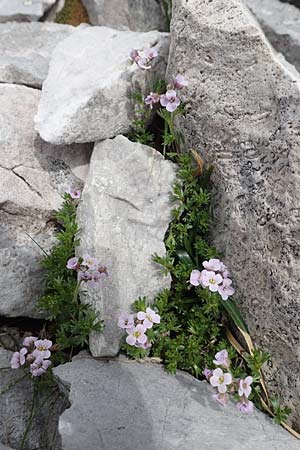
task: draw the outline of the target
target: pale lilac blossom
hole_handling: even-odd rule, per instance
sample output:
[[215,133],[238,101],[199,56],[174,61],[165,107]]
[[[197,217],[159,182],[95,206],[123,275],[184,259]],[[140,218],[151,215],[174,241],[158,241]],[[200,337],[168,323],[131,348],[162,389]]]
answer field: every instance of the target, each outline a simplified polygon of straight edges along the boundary
[[79,267],[79,259],[77,257],[74,257],[70,258],[67,262],[67,263],[66,267],[71,270],[77,270]]
[[29,347],[34,344],[34,342],[39,338],[32,336],[28,336],[30,337],[25,337],[23,340],[22,345],[26,347]]
[[132,329],[134,326],[134,316],[133,314],[129,314],[125,312],[122,312],[119,317],[118,322],[118,326],[123,329]]
[[33,351],[33,355],[37,358],[48,359],[51,355],[51,353],[49,349],[52,347],[52,341],[45,339],[41,340],[39,340],[35,341],[34,346],[35,344],[35,350]]
[[251,393],[252,390],[251,385],[253,381],[253,380],[252,376],[248,376],[244,379],[241,379],[239,382],[239,386],[238,393],[240,397],[244,396],[248,398]]
[[158,52],[156,48],[152,47],[153,48],[148,48],[143,51],[139,51],[135,49],[132,49],[130,53],[130,57],[133,62],[137,64],[140,68],[144,70],[148,70],[152,68],[151,64],[152,60],[158,56]]
[[76,189],[70,188],[72,189],[68,189],[66,192],[70,195],[72,199],[77,199],[81,198],[81,190],[77,189]]
[[194,286],[198,286],[200,285],[201,273],[199,270],[193,270],[190,275],[190,284]]
[[128,334],[126,338],[127,345],[128,344],[132,346],[136,345],[136,343],[141,344],[145,344],[147,341],[147,337],[145,334],[146,329],[142,324],[138,324],[138,325],[126,330]]
[[147,350],[151,348],[152,346],[151,342],[147,340],[146,342],[142,344],[138,342],[134,345],[138,348],[143,348],[141,349]]
[[213,271],[203,270],[201,274],[200,282],[203,287],[208,287],[211,292],[217,292],[219,288],[217,287],[222,283],[223,279],[221,275],[214,272]]
[[231,275],[230,274],[227,268],[222,261],[221,263],[220,261],[220,271],[223,277],[223,278],[227,278]]
[[180,90],[187,86],[188,86],[188,80],[183,75],[179,74],[175,77],[173,75],[172,80],[172,87],[175,89]]
[[231,384],[232,382],[232,375],[229,373],[223,373],[223,370],[220,368],[218,368],[213,371],[213,375],[211,377],[209,381],[212,386],[217,388],[219,393],[224,394],[227,390],[227,386]]
[[166,110],[170,112],[174,112],[178,107],[180,105],[180,101],[179,98],[178,98],[175,90],[169,90],[166,92],[167,93],[160,96],[160,102],[162,106],[166,108]]
[[158,57],[158,51],[156,47],[150,47],[152,48],[147,48],[144,50],[144,54],[147,59],[151,61],[152,60],[157,57]]
[[84,266],[86,266],[91,270],[96,270],[99,264],[99,260],[96,258],[92,257],[89,255],[84,255],[83,258],[83,260],[81,264]]
[[160,95],[156,93],[150,92],[150,93],[145,99],[145,104],[149,105],[152,110],[153,108],[153,106],[158,103],[159,103],[160,99]]
[[221,351],[216,353],[214,361],[213,361],[215,365],[219,366],[223,366],[224,368],[228,368],[230,365],[230,361],[229,359],[227,350],[221,350]]
[[38,377],[44,374],[47,370],[51,364],[51,362],[50,360],[46,360],[41,357],[37,357],[34,362],[30,365],[30,371],[34,377]]
[[160,315],[158,314],[153,310],[149,307],[147,307],[146,310],[146,312],[141,311],[137,313],[137,319],[143,321],[144,328],[148,329],[152,328],[154,323],[157,324],[161,323],[160,322]]
[[205,377],[208,381],[213,374],[213,371],[207,368],[205,368],[202,373]]
[[229,395],[226,393],[219,393],[217,394],[213,394],[213,397],[220,405],[225,407],[227,404],[229,400]]
[[221,263],[219,259],[217,259],[213,258],[208,261],[204,261],[203,263],[203,267],[207,270],[216,272],[221,271]]
[[222,285],[218,286],[218,292],[221,296],[224,301],[226,301],[227,300],[229,296],[233,295],[235,291],[234,288],[231,287],[232,281],[232,280],[228,278],[224,278],[223,281]]
[[13,354],[10,362],[11,366],[12,369],[16,369],[24,365],[26,360],[26,356],[25,356],[28,352],[29,351],[25,348],[23,348],[19,351],[21,352],[14,352]]
[[236,405],[237,409],[241,412],[245,414],[249,414],[253,413],[254,406],[253,402],[245,398],[243,399],[241,399]]

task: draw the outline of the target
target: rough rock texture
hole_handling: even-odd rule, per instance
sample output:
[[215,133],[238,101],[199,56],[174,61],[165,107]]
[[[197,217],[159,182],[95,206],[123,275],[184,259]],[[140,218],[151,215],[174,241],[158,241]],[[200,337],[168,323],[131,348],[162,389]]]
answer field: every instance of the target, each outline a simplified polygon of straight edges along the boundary
[[9,83],[23,84],[34,87],[40,87],[47,76],[50,58],[54,49],[59,42],[69,36],[75,28],[71,26],[47,23],[22,23],[11,22],[0,25],[0,82]]
[[86,7],[91,23],[94,25],[106,26],[122,30],[142,31],[144,32],[154,30],[165,31],[167,28],[167,23],[164,14],[161,2],[156,0],[122,0],[120,3],[120,0],[83,0],[82,3]]
[[298,8],[289,4],[284,4],[278,0],[244,0],[246,4],[254,14],[260,23],[267,37],[275,49],[280,52],[283,53],[287,60],[292,64],[300,71],[300,12]]
[[37,90],[21,86],[0,84],[0,273],[0,315],[37,317],[33,302],[42,294],[44,275],[40,267],[41,251],[28,235],[32,236],[46,251],[54,241],[53,233],[54,225],[53,212],[61,203],[61,194],[70,186],[82,185],[87,171],[90,154],[90,146],[55,147],[43,142],[34,131],[33,119],[36,112],[41,93]]
[[45,15],[44,20],[47,21],[51,22],[55,21],[56,16],[63,8],[65,4],[65,0],[57,0],[54,6],[50,9],[49,9]]
[[139,296],[148,296],[150,301],[159,290],[170,286],[170,278],[162,276],[158,266],[151,261],[154,253],[165,255],[164,236],[171,219],[171,209],[175,205],[169,200],[175,178],[175,165],[163,159],[162,155],[152,148],[131,142],[121,135],[116,138],[98,143],[94,148],[89,171],[78,212],[78,221],[82,231],[79,255],[87,253],[99,257],[108,268],[109,276],[102,284],[102,289],[90,292],[89,301],[100,311],[105,323],[104,333],[91,335],[90,346],[93,356],[105,356],[114,355],[119,351],[120,338],[124,335],[116,324],[121,311],[129,311],[132,304]]
[[55,4],[56,0],[0,0],[0,22],[17,21],[38,21],[51,6]]
[[91,27],[85,26],[79,28],[68,38],[59,44],[53,53],[48,76],[43,86],[42,96],[36,119],[36,129],[45,141],[57,144],[79,142],[90,142],[116,136],[118,134],[128,132],[133,120],[133,110],[132,91],[146,91],[145,85],[146,73],[129,61],[129,53],[132,48],[142,49],[156,44],[161,54],[160,61],[154,70],[157,76],[163,77],[165,71],[169,40],[168,35],[154,31],[147,33],[138,33],[130,31],[119,31],[103,27]]
[[[0,347],[0,369],[1,373],[0,382],[0,392],[4,391],[0,397],[0,450],[9,450],[9,448],[1,445],[2,444],[8,445],[18,449],[27,426],[31,411],[33,394],[33,384],[29,378],[16,382],[24,376],[22,369],[12,370],[9,363],[12,353]],[[55,450],[61,450],[61,438],[58,432],[58,420],[59,416],[69,404],[65,396],[56,389],[51,396],[51,391],[45,390],[43,394],[38,394],[36,401],[37,407],[45,402],[39,413],[33,421],[33,425],[26,442],[26,449],[33,449],[41,446]]]
[[281,395],[282,399],[293,409],[293,421],[300,425],[299,409],[300,395],[299,365],[300,361],[299,345],[300,283],[300,235],[299,231],[300,189],[300,81],[273,52],[254,18],[240,0],[216,0],[212,2],[205,0],[174,0],[171,46],[169,64],[169,74],[180,72],[187,76],[190,83],[188,89],[182,91],[183,101],[187,102],[187,111],[178,124],[180,130],[185,134],[188,148],[197,148],[207,161],[214,164],[214,240],[217,247],[225,256],[226,263],[230,266],[236,288],[236,299],[240,306],[255,342],[272,355],[272,364],[267,369],[268,386]]
[[224,410],[211,397],[212,391],[207,382],[201,382],[179,370],[176,376],[168,375],[160,365],[147,363],[142,364],[126,360],[111,362],[97,361],[87,357],[77,358],[72,362],[56,368],[55,373],[59,380],[70,388],[69,399],[72,406],[62,414],[58,423],[64,450],[117,450],[121,449],[168,450],[210,450],[214,449],[227,450],[299,450],[299,442],[278,426],[274,425],[268,417],[257,410],[252,416],[242,416],[234,406],[230,405]]

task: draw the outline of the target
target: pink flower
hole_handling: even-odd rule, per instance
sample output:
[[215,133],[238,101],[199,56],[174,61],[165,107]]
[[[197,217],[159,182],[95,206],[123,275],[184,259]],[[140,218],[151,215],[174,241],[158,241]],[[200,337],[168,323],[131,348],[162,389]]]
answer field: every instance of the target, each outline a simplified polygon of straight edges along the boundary
[[231,275],[230,274],[226,266],[221,262],[220,263],[220,271],[223,277],[223,278],[227,278]]
[[146,310],[146,312],[141,311],[137,313],[137,316],[138,320],[142,320],[143,322],[143,326],[147,329],[149,329],[153,327],[153,323],[159,324],[160,322],[160,315],[158,314],[153,310],[149,307],[147,307]]
[[232,375],[229,373],[223,373],[222,369],[218,368],[213,371],[213,374],[209,381],[210,381],[210,383],[213,387],[217,387],[219,393],[224,394],[227,390],[227,385],[230,385],[232,382]]
[[130,58],[131,58],[133,62],[137,63],[138,59],[140,59],[140,56],[138,50],[134,49],[133,48],[130,52]]
[[194,270],[191,272],[190,279],[190,284],[194,286],[198,286],[200,285],[201,273],[199,270]]
[[224,301],[226,301],[227,300],[229,296],[233,295],[235,291],[234,288],[231,287],[232,281],[232,280],[228,278],[224,278],[223,281],[222,285],[218,286],[218,291]]
[[143,51],[139,51],[135,49],[131,50],[130,55],[131,60],[137,64],[140,68],[144,70],[148,70],[152,68],[151,64],[152,60],[158,56],[157,48],[153,47],[151,48],[146,49]]
[[21,352],[14,352],[13,354],[10,362],[11,366],[12,369],[16,369],[25,364],[26,359],[25,356],[26,355],[28,351],[26,348],[23,348],[19,351]]
[[34,346],[35,344],[35,349],[33,352],[33,356],[36,358],[48,359],[51,355],[51,353],[49,349],[52,347],[52,341],[45,339],[43,340],[39,340],[35,341]]
[[208,381],[213,374],[213,371],[207,368],[205,368],[202,373],[205,377]]
[[141,324],[136,325],[138,326],[126,330],[128,334],[126,341],[129,345],[133,346],[137,344],[135,343],[141,344],[145,344],[147,341],[147,337],[145,334],[146,328]]
[[253,402],[245,398],[241,400],[236,404],[237,409],[241,412],[247,414],[251,414],[253,411],[254,406]]
[[160,100],[161,105],[164,107],[166,107],[166,110],[170,112],[174,112],[180,104],[180,101],[178,97],[177,96],[176,91],[172,90],[168,90],[166,93],[166,94],[161,95]]
[[215,354],[215,360],[213,361],[215,365],[220,366],[227,368],[230,366],[230,361],[229,359],[227,350],[223,350]]
[[252,390],[251,385],[253,381],[253,380],[252,376],[248,376],[244,379],[241,379],[239,382],[239,386],[238,393],[241,398],[243,395],[248,398],[251,393]]
[[178,74],[175,78],[173,75],[172,80],[172,85],[174,89],[180,90],[185,87],[188,86],[188,81],[185,77],[180,74]]
[[142,344],[138,342],[136,342],[135,346],[138,348],[143,348],[141,349],[147,350],[151,348],[152,346],[151,341],[150,343],[147,339],[146,343]]
[[74,257],[70,258],[67,262],[66,268],[67,267],[69,269],[73,270],[77,270],[79,267],[78,261],[79,261],[77,257]]
[[213,397],[220,405],[225,407],[227,404],[229,400],[229,395],[226,393],[219,393],[217,394],[213,394]]
[[25,337],[22,343],[22,345],[26,347],[30,347],[38,338],[33,336],[28,336],[30,337]]
[[43,358],[39,357],[37,357],[34,362],[30,365],[30,371],[32,374],[32,376],[37,377],[43,375],[47,370],[51,364],[51,361],[49,360],[44,360]]
[[152,48],[148,48],[144,50],[144,54],[147,59],[151,61],[152,60],[158,56],[158,52],[156,47],[150,47]]
[[118,322],[118,326],[123,329],[130,329],[134,327],[134,315],[126,313],[127,312],[122,312],[119,317]]
[[209,271],[212,271],[217,272],[221,270],[221,264],[222,264],[219,259],[211,259],[208,261],[204,261],[203,263],[203,267]]
[[159,103],[160,99],[160,95],[156,93],[151,92],[145,99],[145,104],[149,105],[151,109],[153,109],[153,105]]
[[90,270],[96,270],[99,264],[100,264],[98,259],[94,258],[89,255],[85,255],[83,258],[82,264],[83,266],[87,266]]
[[211,292],[217,292],[218,290],[218,285],[222,283],[223,279],[221,275],[214,272],[213,271],[203,270],[201,273],[201,277],[200,282],[203,287],[208,287]]
[[70,195],[72,199],[79,199],[81,196],[81,190],[77,189],[68,189],[66,192]]
[[87,281],[87,286],[92,289],[94,289],[98,287],[99,285],[99,281],[103,278],[103,274],[102,274],[98,271],[89,271],[89,278]]

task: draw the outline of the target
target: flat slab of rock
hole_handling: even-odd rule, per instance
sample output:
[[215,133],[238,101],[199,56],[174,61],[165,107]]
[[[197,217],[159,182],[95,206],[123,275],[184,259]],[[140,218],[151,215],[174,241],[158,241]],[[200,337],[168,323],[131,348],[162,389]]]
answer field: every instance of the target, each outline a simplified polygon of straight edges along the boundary
[[57,46],[53,53],[48,76],[43,85],[42,95],[36,119],[36,128],[40,135],[45,141],[57,144],[80,142],[92,142],[112,137],[129,131],[133,120],[133,102],[132,95],[133,91],[146,92],[145,82],[147,78],[145,72],[129,62],[129,53],[132,48],[142,49],[149,47],[156,46],[160,54],[159,62],[153,69],[156,77],[164,77],[169,43],[168,34],[156,32],[140,33],[129,31],[119,31],[103,27],[93,27],[83,26],[76,30],[72,35]]
[[131,304],[141,296],[148,296],[150,302],[161,289],[170,287],[170,278],[162,275],[159,267],[151,261],[154,253],[165,255],[164,236],[171,220],[171,210],[175,205],[169,200],[175,178],[175,165],[164,159],[161,154],[152,148],[131,142],[121,135],[114,139],[101,142],[95,145],[81,203],[78,210],[78,222],[81,229],[81,245],[78,251],[79,255],[89,254],[98,257],[108,267],[109,277],[103,281],[102,288],[91,291],[88,300],[100,311],[105,323],[104,332],[92,334],[90,341],[90,347],[94,356],[109,356],[118,353],[121,337],[125,334],[116,326],[121,311],[130,311]]
[[58,43],[69,36],[75,29],[73,26],[48,23],[24,23],[10,22],[5,24],[0,24],[0,82],[22,84],[40,88],[48,73],[49,63],[52,53]]
[[106,26],[122,30],[142,31],[144,32],[154,30],[164,31],[167,30],[167,23],[164,14],[161,2],[156,0],[122,0],[120,3],[120,0],[83,0],[82,2],[87,10],[89,16],[90,22],[94,25]]
[[217,0],[213,2],[194,0],[174,0],[169,74],[180,72],[188,77],[190,83],[188,89],[182,91],[182,98],[187,104],[187,113],[178,121],[178,126],[185,136],[189,148],[197,148],[204,158],[214,166],[213,179],[214,184],[213,207],[214,219],[213,234],[215,246],[225,255],[226,264],[230,267],[236,289],[236,299],[256,344],[271,354],[272,362],[265,370],[270,391],[279,394],[281,398],[293,411],[291,422],[299,431],[300,423],[299,405],[300,401],[299,354],[300,336],[299,327],[300,305],[300,264],[299,253],[300,245],[299,222],[300,200],[300,80],[298,75],[274,53],[253,16],[242,2],[237,0]]
[[42,141],[34,130],[33,118],[36,113],[41,92],[24,86],[0,84],[0,274],[0,316],[24,316],[35,317],[39,315],[35,308],[35,302],[42,292],[44,284],[44,273],[40,268],[41,251],[28,235],[35,239],[45,250],[49,249],[54,241],[53,233],[55,225],[53,221],[53,213],[60,205],[62,200],[61,195],[71,186],[82,186],[86,175],[91,151],[90,146],[55,147]]
[[49,8],[55,4],[56,0],[1,0],[0,5],[0,22],[17,21],[37,21],[42,18],[44,14]]
[[300,10],[296,6],[282,3],[280,0],[245,0],[246,5],[250,8],[260,23],[266,35],[270,42],[276,50],[284,55],[286,59],[300,71]]
[[72,362],[56,368],[54,372],[58,379],[70,388],[69,399],[72,406],[63,413],[59,420],[59,429],[64,450],[117,450],[121,449],[168,450],[210,450],[218,448],[222,450],[299,450],[299,442],[278,426],[273,424],[267,416],[256,410],[252,416],[241,415],[232,404],[224,409],[212,400],[212,390],[207,382],[199,381],[187,374],[179,371],[176,376],[167,374],[159,364],[147,363],[143,364],[127,360],[111,362],[97,361],[87,357],[83,358],[78,357]]

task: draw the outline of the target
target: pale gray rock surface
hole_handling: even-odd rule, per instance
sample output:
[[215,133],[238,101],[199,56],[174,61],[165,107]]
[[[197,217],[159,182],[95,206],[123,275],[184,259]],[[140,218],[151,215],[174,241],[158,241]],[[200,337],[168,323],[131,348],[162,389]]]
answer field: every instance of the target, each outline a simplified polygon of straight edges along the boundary
[[65,0],[57,0],[53,7],[49,9],[45,15],[44,20],[47,21],[51,22],[55,21],[56,16],[63,8],[65,4]]
[[69,36],[75,29],[73,26],[48,23],[28,23],[8,22],[10,23],[0,24],[0,82],[9,83],[22,84],[40,88],[48,73],[49,63],[52,53],[58,43]]
[[147,76],[136,64],[132,64],[129,59],[129,54],[132,48],[142,49],[156,45],[161,55],[154,64],[153,75],[164,78],[169,44],[168,34],[154,31],[146,33],[141,33],[129,31],[119,31],[104,27],[94,27],[84,26],[77,29],[72,35],[57,46],[53,53],[48,76],[43,85],[42,95],[36,119],[36,129],[45,141],[57,144],[80,142],[93,142],[128,132],[133,121],[134,109],[132,96],[133,90],[146,93],[148,88],[145,87]]
[[231,403],[225,410],[212,399],[212,390],[207,382],[197,380],[184,372],[178,371],[175,376],[166,373],[160,365],[152,363],[139,363],[127,360],[106,362],[93,360],[87,357],[77,357],[73,362],[57,367],[54,371],[59,381],[63,382],[63,393],[69,386],[71,407],[63,413],[59,420],[59,429],[64,450],[118,450],[122,449],[167,450],[211,450],[215,449],[226,450],[299,450],[299,442],[278,426],[274,425],[268,417],[257,410],[250,416],[241,415]]
[[150,302],[161,289],[170,287],[170,278],[162,275],[159,266],[152,262],[153,253],[165,255],[164,236],[171,220],[171,210],[174,206],[170,199],[173,184],[175,180],[175,165],[164,159],[161,154],[152,148],[131,142],[123,136],[119,136],[114,139],[101,142],[95,145],[81,203],[78,209],[78,222],[81,229],[81,244],[78,250],[78,255],[90,254],[100,258],[103,265],[108,267],[109,277],[101,282],[102,288],[91,290],[87,299],[101,314],[101,318],[106,322],[103,333],[93,333],[90,339],[90,348],[94,356],[111,356],[118,352],[121,339],[124,334],[116,325],[121,311],[129,312],[132,304],[140,296],[147,296]]
[[300,305],[300,236],[299,232],[300,186],[300,81],[298,76],[274,53],[253,16],[242,2],[237,0],[217,0],[210,2],[203,0],[174,0],[171,44],[168,74],[180,72],[189,78],[189,87],[182,91],[181,97],[186,104],[186,112],[176,124],[186,137],[187,148],[196,148],[208,163],[214,166],[213,181],[214,185],[213,206],[214,221],[213,236],[215,245],[225,256],[225,261],[231,270],[236,290],[235,298],[239,305],[255,343],[271,354],[272,362],[265,370],[269,390],[280,395],[284,403],[293,409],[292,423],[299,431],[300,421],[299,411],[300,395],[299,363],[300,333],[299,327]]
[[279,52],[283,53],[287,60],[296,67],[299,72],[300,70],[300,10],[294,5],[283,3],[279,0],[244,0],[247,5],[260,23],[267,37],[274,48]]
[[37,21],[42,18],[45,13],[49,8],[55,4],[56,0],[0,0],[0,22],[17,21]]
[[[20,369],[11,370],[10,366],[11,352],[0,347],[0,370],[1,374],[0,381],[0,415],[0,450],[10,450],[10,446],[15,449],[19,448],[22,439],[29,421],[32,406],[33,390],[34,383],[28,378],[18,381],[24,376],[24,372]],[[45,389],[44,392],[37,395],[36,402],[37,407],[45,401],[44,405],[33,421],[32,427],[28,435],[25,448],[32,449],[39,447],[51,448],[54,450],[62,450],[61,443],[61,438],[58,432],[58,420],[59,416],[69,404],[67,399],[60,393],[58,389],[51,395],[49,390]]]
[[142,31],[144,32],[154,30],[165,31],[167,28],[166,18],[165,18],[161,2],[157,0],[83,0],[82,2],[87,10],[91,23],[94,25],[106,26],[122,30]]
[[86,175],[91,151],[90,146],[55,147],[42,141],[34,130],[33,119],[37,109],[41,92],[35,89],[14,85],[0,84],[0,315],[9,316],[23,316],[36,317],[39,313],[34,309],[35,302],[42,292],[44,283],[44,274],[40,266],[42,252],[27,234],[32,237],[47,251],[54,242],[55,223],[53,219],[54,211],[61,205],[63,192],[71,186],[82,186]]

